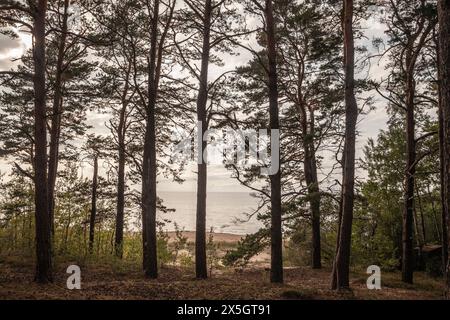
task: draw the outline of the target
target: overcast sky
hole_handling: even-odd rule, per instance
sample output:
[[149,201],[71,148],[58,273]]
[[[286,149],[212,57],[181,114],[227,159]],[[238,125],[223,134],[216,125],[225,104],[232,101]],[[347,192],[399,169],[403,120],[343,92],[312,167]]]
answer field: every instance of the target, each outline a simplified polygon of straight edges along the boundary
[[[358,138],[357,157],[362,157],[362,147],[366,144],[368,137],[376,137],[380,129],[385,128],[387,119],[385,104],[381,97],[377,97],[376,109],[368,115],[361,118],[358,125],[358,129],[361,135]],[[11,61],[21,56],[30,46],[30,35],[21,34],[18,40],[12,40],[0,34],[0,70],[7,70],[14,67],[15,62]],[[209,167],[208,178],[208,190],[212,192],[226,192],[247,191],[249,190],[239,185],[234,179],[230,178],[230,172],[219,166],[215,165]],[[184,175],[186,182],[182,185],[160,178],[159,191],[195,191],[196,187],[195,164],[188,167]],[[384,27],[375,19],[371,19],[363,25],[365,37],[359,44],[365,44],[370,50],[374,50],[371,44],[373,37],[384,37]],[[105,122],[109,119],[107,115],[89,112],[88,119],[89,124],[93,126],[93,131],[97,134],[105,134],[110,133],[105,126]],[[242,65],[251,58],[249,52],[242,52],[239,56],[224,56],[225,68],[229,69],[233,69],[238,65]],[[384,61],[372,65],[369,76],[378,79],[387,73],[384,69]],[[211,68],[210,78],[213,79],[224,69]],[[8,165],[2,160],[0,160],[0,171],[4,173],[8,171]],[[83,170],[83,174],[89,174],[91,168],[87,167]],[[331,163],[331,159],[324,159],[324,166],[327,166],[327,162]],[[363,171],[358,174],[364,176]],[[369,94],[376,95],[373,92]]]

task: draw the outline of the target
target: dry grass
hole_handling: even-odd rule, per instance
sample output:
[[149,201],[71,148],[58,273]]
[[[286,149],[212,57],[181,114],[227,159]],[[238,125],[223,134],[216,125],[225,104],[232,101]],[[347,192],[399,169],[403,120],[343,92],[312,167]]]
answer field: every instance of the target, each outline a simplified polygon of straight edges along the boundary
[[432,279],[421,273],[416,273],[416,282],[414,286],[406,285],[401,282],[399,273],[382,273],[382,290],[367,290],[366,285],[366,274],[357,272],[352,274],[351,291],[339,293],[329,290],[330,269],[314,270],[305,267],[297,268],[286,268],[285,273],[285,284],[281,285],[269,283],[269,272],[263,268],[248,269],[237,272],[233,269],[218,270],[209,280],[195,280],[192,270],[171,267],[163,268],[160,273],[160,278],[156,280],[145,279],[137,263],[85,263],[82,267],[82,290],[66,290],[66,268],[71,262],[58,262],[55,271],[55,280],[53,284],[40,285],[33,282],[33,265],[31,261],[18,257],[7,257],[0,261],[0,299],[301,299],[305,300],[316,299],[441,299],[443,290],[441,279]]

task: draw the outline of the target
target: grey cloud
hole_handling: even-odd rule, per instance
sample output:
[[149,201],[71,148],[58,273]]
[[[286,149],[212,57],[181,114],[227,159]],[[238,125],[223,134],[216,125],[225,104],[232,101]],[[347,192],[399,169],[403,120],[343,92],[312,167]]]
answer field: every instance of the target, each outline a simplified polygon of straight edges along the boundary
[[23,47],[21,42],[20,39],[12,39],[4,35],[0,35],[0,54],[7,54],[9,50],[19,48]]
[[13,49],[18,49],[23,47],[23,45],[20,40],[21,39],[12,39],[4,35],[0,35],[0,56],[2,56],[6,55],[6,57],[1,57],[0,60],[0,70],[8,70],[14,67],[17,63],[13,62],[9,57],[7,57],[8,52]]

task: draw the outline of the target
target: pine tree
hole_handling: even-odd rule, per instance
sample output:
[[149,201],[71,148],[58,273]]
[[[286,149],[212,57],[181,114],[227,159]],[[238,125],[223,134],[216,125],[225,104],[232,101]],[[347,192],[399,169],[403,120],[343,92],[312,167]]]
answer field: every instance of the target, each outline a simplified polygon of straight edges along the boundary
[[[448,211],[450,195],[450,184],[449,165],[450,157],[449,153],[450,129],[450,78],[450,50],[449,46],[450,40],[450,5],[449,1],[439,0],[438,3],[439,31],[440,64],[441,68],[440,75],[440,80],[441,108],[443,116],[444,134],[444,139],[445,143],[444,150],[444,177],[443,181],[445,185],[441,186],[445,191],[445,203],[442,204],[447,212],[446,213],[447,230],[450,230],[450,220]],[[447,292],[450,292],[450,259],[447,263],[446,276],[446,284]],[[449,239],[446,240],[450,243]]]

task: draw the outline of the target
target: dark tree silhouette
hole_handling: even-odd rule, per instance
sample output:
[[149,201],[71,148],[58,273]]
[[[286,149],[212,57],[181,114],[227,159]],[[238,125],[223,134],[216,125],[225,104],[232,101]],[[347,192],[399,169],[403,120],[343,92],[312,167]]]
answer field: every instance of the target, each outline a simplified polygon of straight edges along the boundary
[[352,0],[344,0],[343,17],[344,41],[344,59],[345,81],[345,113],[346,117],[345,124],[345,135],[343,159],[343,170],[340,221],[336,254],[333,271],[332,289],[343,289],[349,287],[349,271],[353,214],[354,194],[355,164],[355,156],[356,126],[358,114],[358,110],[355,95],[355,84],[354,75],[355,57],[353,27],[353,7],[354,5]]
[[[444,133],[444,139],[445,143],[444,148],[444,179],[442,179],[445,184],[446,185],[441,187],[445,189],[445,203],[443,203],[446,210],[446,219],[447,230],[450,230],[450,218],[448,213],[450,201],[450,1],[446,0],[438,0],[438,7],[439,31],[440,63],[440,80],[441,108],[443,117]],[[447,295],[450,290],[450,260],[447,261],[446,276],[446,283]],[[450,239],[447,233],[447,242],[450,243]]]
[[97,217],[97,200],[98,196],[99,174],[99,160],[103,153],[104,153],[105,141],[101,136],[97,136],[89,135],[87,143],[85,147],[88,155],[88,159],[92,161],[93,171],[91,189],[91,205],[89,223],[89,253],[92,254],[93,252],[95,237],[95,228]]
[[211,0],[206,0],[203,9],[203,28],[202,32],[203,40],[201,56],[201,66],[199,82],[199,88],[197,100],[197,120],[201,125],[201,131],[197,133],[202,137],[201,144],[199,140],[198,152],[199,162],[197,166],[198,170],[197,193],[196,226],[196,239],[195,254],[196,278],[207,278],[206,236],[206,204],[207,182],[207,159],[203,157],[203,152],[206,148],[206,142],[203,138],[208,126],[207,121],[207,111],[206,111],[208,95],[208,70],[211,44],[210,41],[211,17],[213,8]]
[[[278,283],[283,283],[282,245],[282,220],[281,197],[281,168],[277,168],[277,172],[270,176],[271,204],[271,282]],[[264,14],[266,23],[267,46],[268,58],[268,85],[269,103],[270,125],[270,130],[279,130],[278,91],[277,75],[276,44],[276,34],[272,0],[265,0]]]
[[166,20],[161,32],[159,27],[160,23],[158,17],[160,13],[160,0],[154,0],[152,11],[147,13],[150,18],[150,50],[148,60],[148,74],[147,103],[145,109],[145,132],[142,171],[142,200],[143,254],[143,264],[145,275],[150,278],[158,277],[156,225],[157,195],[156,190],[157,180],[156,115],[156,106],[158,95],[159,81],[160,83],[163,54],[167,33],[170,28],[176,1],[168,2],[166,14]]

